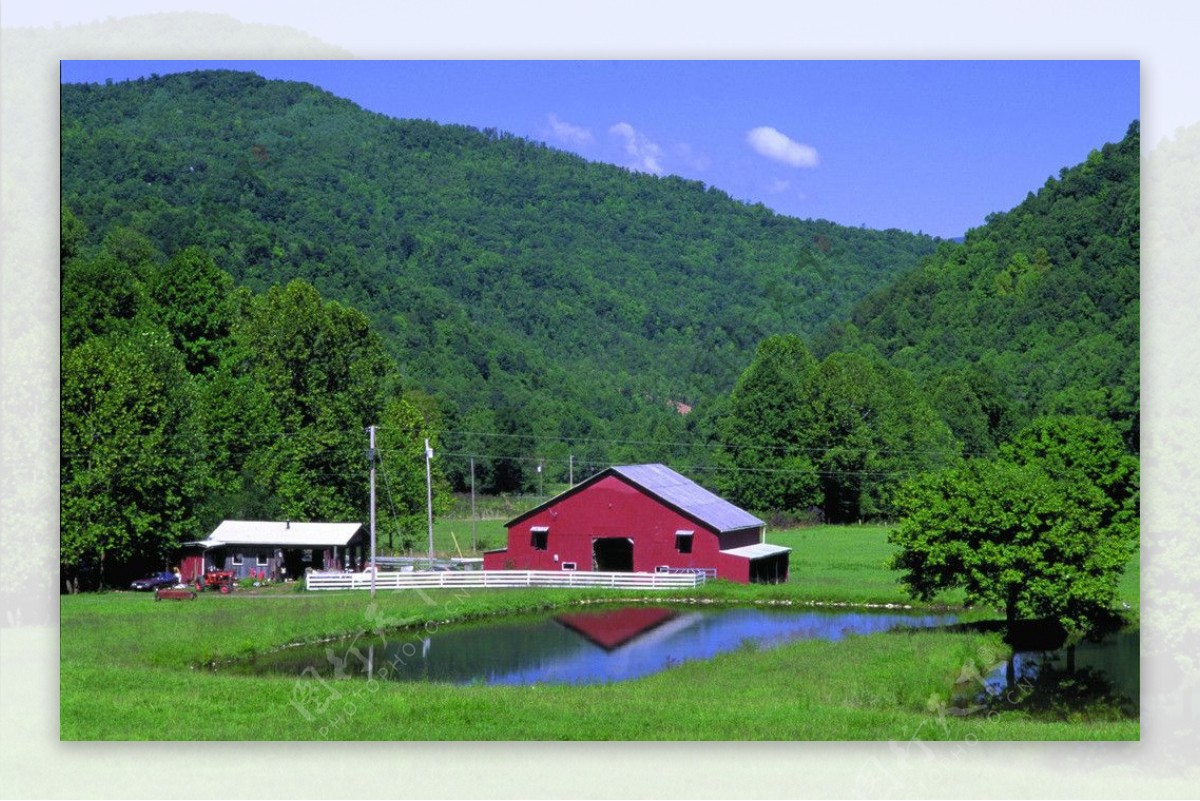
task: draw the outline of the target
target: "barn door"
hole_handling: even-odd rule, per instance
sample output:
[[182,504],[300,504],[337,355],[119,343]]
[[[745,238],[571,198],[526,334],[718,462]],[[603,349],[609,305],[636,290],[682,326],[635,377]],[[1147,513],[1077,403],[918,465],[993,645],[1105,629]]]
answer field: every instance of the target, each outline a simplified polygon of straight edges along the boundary
[[634,563],[633,556],[633,542],[631,538],[617,537],[593,538],[593,570],[601,572],[632,572]]

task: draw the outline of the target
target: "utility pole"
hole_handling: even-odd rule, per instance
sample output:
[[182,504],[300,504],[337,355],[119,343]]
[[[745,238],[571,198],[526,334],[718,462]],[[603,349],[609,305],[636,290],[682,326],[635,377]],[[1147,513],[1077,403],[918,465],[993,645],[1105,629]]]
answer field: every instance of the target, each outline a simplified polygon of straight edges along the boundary
[[573,473],[573,453],[569,457],[569,486],[574,486]]
[[470,459],[471,489],[471,509],[472,531],[472,550],[477,551],[476,499],[475,494],[475,464],[473,455]]
[[370,565],[371,573],[370,594],[373,599],[376,593],[376,509],[375,483],[376,463],[375,436],[375,426],[368,427],[369,441],[370,479],[370,509],[369,513],[370,527],[370,542],[371,554]]
[[537,467],[537,471],[539,479],[539,499],[544,495],[543,486],[543,463],[540,459]]
[[427,491],[428,535],[428,543],[430,566],[432,571],[434,560],[433,519],[432,513],[431,462],[434,454],[426,437],[425,444]]

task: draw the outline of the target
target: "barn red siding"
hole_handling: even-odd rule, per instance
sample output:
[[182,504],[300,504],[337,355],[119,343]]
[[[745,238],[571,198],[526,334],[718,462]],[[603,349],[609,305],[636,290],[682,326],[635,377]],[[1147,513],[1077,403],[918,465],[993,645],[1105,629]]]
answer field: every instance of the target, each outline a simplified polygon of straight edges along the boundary
[[[758,528],[726,533],[721,536],[615,476],[608,476],[519,521],[509,529],[507,550],[485,554],[484,569],[560,570],[563,563],[575,563],[577,570],[593,570],[593,540],[597,538],[629,538],[633,540],[633,572],[651,572],[660,566],[716,569],[720,577],[742,582],[749,581],[748,560],[720,555],[720,549],[758,543],[762,534]],[[693,531],[691,553],[681,553],[676,547],[677,531]],[[532,544],[533,529],[546,527],[546,550],[535,549]]]

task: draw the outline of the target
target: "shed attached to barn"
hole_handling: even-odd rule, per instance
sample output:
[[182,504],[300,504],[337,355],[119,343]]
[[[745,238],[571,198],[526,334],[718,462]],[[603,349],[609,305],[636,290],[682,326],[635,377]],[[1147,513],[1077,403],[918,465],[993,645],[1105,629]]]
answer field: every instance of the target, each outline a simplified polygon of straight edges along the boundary
[[225,520],[204,540],[185,544],[180,569],[183,579],[189,583],[210,570],[229,570],[238,578],[261,574],[273,580],[301,577],[307,568],[318,570],[338,570],[346,567],[361,568],[369,558],[369,539],[361,523],[325,523],[282,521],[249,521]]
[[700,570],[737,582],[781,583],[787,580],[790,548],[764,543],[764,522],[662,464],[610,467],[507,523],[509,547],[484,554],[484,569],[561,570],[640,572]]

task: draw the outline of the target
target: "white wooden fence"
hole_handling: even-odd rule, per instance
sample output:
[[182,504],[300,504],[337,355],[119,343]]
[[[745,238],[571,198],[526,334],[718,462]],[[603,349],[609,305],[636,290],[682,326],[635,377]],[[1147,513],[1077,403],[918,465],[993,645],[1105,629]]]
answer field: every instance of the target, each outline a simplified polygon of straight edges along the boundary
[[[378,572],[374,586],[378,589],[401,589],[455,587],[600,587],[654,589],[694,588],[705,583],[707,577],[702,573],[652,573],[569,571],[474,570],[470,571],[446,571]],[[306,580],[306,590],[370,589],[371,585],[371,573],[317,572],[308,573]]]

